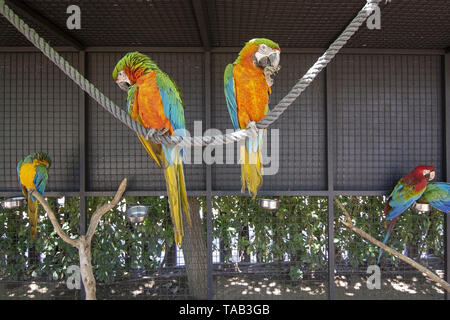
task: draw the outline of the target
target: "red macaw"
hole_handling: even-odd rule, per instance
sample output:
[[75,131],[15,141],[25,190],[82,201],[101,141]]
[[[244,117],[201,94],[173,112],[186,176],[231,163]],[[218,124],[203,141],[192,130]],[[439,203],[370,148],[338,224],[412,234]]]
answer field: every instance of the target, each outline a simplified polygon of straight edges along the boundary
[[[127,102],[128,114],[136,121],[146,128],[151,129],[153,133],[186,136],[183,104],[180,90],[170,77],[165,73],[147,56],[138,52],[132,52],[125,55],[116,65],[113,72],[113,78],[120,87],[128,92]],[[138,137],[145,149],[158,165],[164,168],[165,179],[174,231],[175,242],[180,248],[184,231],[183,226],[182,207],[190,226],[191,222],[182,161],[183,151],[179,146],[172,145],[168,146],[155,143],[138,134]]]
[[[390,195],[384,209],[384,214],[387,215],[386,220],[391,221],[384,239],[383,243],[386,243],[391,233],[399,215],[409,208],[414,202],[420,198],[426,189],[428,182],[434,179],[435,175],[435,168],[431,166],[422,165],[417,167],[409,173],[401,178]],[[380,247],[380,251],[378,259],[379,264],[383,251]]]
[[[272,77],[277,73],[280,68],[279,64],[280,58],[280,46],[273,41],[262,38],[260,39],[253,39],[246,43],[235,62],[226,67],[224,75],[224,88],[228,110],[230,114],[233,125],[235,129],[244,129],[252,122],[257,122],[264,118],[269,109],[268,105],[273,81]],[[241,146],[241,176],[242,192],[244,192],[247,187],[251,196],[255,197],[262,184],[262,167],[261,154],[262,140],[265,130],[259,130],[258,136],[253,138],[247,138],[244,145]]]

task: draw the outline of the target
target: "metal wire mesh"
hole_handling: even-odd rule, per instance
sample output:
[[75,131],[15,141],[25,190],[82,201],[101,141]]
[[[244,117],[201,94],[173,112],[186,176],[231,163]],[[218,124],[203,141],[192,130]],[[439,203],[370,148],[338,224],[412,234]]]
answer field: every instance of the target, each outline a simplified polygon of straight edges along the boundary
[[[15,209],[8,209],[0,208],[0,299],[79,299],[80,295],[79,290],[69,290],[66,281],[69,276],[68,269],[71,265],[78,265],[78,254],[77,250],[64,242],[56,235],[52,226],[43,209],[39,207],[38,235],[36,241],[31,241],[29,222],[25,206]],[[75,198],[49,198],[48,200],[64,230],[71,236],[77,235],[79,215],[79,200]]]
[[[3,74],[0,79],[2,114],[0,118],[0,147],[2,151],[0,166],[0,190],[5,191],[13,191],[20,190],[17,178],[16,167],[18,162],[30,153],[38,152],[45,152],[49,154],[54,164],[50,170],[51,178],[47,187],[47,191],[69,191],[78,190],[79,180],[79,135],[78,131],[79,121],[78,113],[80,98],[79,92],[75,85],[69,80],[49,61],[39,53],[0,53],[0,70]],[[72,53],[66,53],[62,55],[74,65],[78,67],[78,54]]]
[[[76,1],[82,12],[82,28],[78,30],[67,30],[65,21],[69,16],[66,12],[67,7],[73,3],[69,1],[25,0],[27,5],[70,35],[78,39],[86,46],[107,46],[198,47],[202,46],[194,13],[190,1],[118,1],[114,3],[104,0],[91,1],[85,0]],[[348,0],[337,3],[330,0],[279,0],[276,6],[256,0],[248,1],[217,1],[205,1],[206,15],[212,45],[218,47],[239,47],[248,40],[256,37],[263,36],[276,40],[282,47],[323,48],[328,46],[330,42],[353,17],[363,4],[364,0]],[[444,49],[450,42],[450,34],[441,31],[450,29],[450,21],[447,0],[433,0],[424,6],[422,1],[398,0],[387,4],[383,1],[379,4],[381,11],[381,30],[371,30],[363,27],[349,42],[346,47],[355,48],[403,48],[416,49],[421,48]],[[0,46],[30,46],[29,42],[16,31],[4,18],[0,16]],[[67,46],[68,42],[34,23],[29,23],[54,46]],[[420,35],[411,31],[420,29]]]
[[[270,128],[280,130],[280,165],[277,176],[265,176],[263,191],[276,196],[277,192],[296,190],[327,190],[327,158],[325,88],[329,85],[330,101],[334,116],[330,121],[333,129],[334,189],[353,191],[390,190],[399,177],[423,161],[438,168],[436,180],[443,180],[444,158],[441,57],[432,55],[344,55],[339,57],[329,68],[330,79],[320,76],[290,110]],[[213,291],[215,299],[326,298],[328,293],[326,198],[297,198],[281,198],[281,210],[276,213],[264,212],[248,199],[240,198],[231,209],[220,198],[214,199],[213,236]],[[19,159],[38,148],[48,150],[54,161],[47,190],[57,192],[78,190],[80,175],[78,152],[80,94],[65,77],[37,53],[0,53],[0,68],[7,72],[0,80],[4,115],[1,119],[0,144],[5,151],[1,156],[0,192],[20,193],[15,168]],[[206,268],[198,251],[191,249],[187,255],[171,245],[172,234],[165,198],[126,198],[126,204],[145,203],[157,208],[141,227],[127,223],[122,207],[107,214],[94,238],[93,259],[99,299],[185,299],[193,297],[187,274],[187,256],[195,257],[190,267]],[[125,175],[130,181],[127,190],[164,192],[165,188],[162,172],[147,155],[134,135],[90,100],[87,115],[88,191],[113,191]],[[52,281],[52,268],[60,268],[62,275],[68,263],[62,259],[76,260],[76,255],[50,235],[51,227],[42,220],[43,240],[56,260],[44,263],[43,280],[29,275],[43,264],[27,269],[28,232],[26,215],[11,219],[12,213],[2,213],[0,247],[21,250],[17,255],[21,277],[14,278],[3,253],[0,258],[0,292],[7,298],[78,298],[79,291],[68,291],[61,278]],[[192,131],[194,120],[206,120],[204,105],[204,55],[200,53],[149,53],[151,57],[178,83],[185,95],[187,128]],[[354,286],[363,287],[366,261],[354,266],[339,250],[361,253],[349,234],[337,228],[335,293],[338,298],[360,297]],[[223,93],[223,72],[226,64],[235,60],[236,54],[212,53],[212,93],[211,126],[222,130],[232,128]],[[118,104],[124,105],[124,95],[111,80],[111,70],[124,53],[87,53],[88,78]],[[282,69],[275,81],[272,101],[278,100],[315,59],[314,55],[285,53],[282,57]],[[239,165],[213,165],[212,170],[212,191],[228,191],[233,194],[240,194]],[[402,276],[415,286],[414,276],[422,286],[421,292],[440,299],[443,293],[401,264],[386,265],[385,269],[393,280],[386,284],[398,288],[404,285],[395,276]],[[188,190],[206,190],[206,166],[186,164],[185,168]],[[367,230],[381,236],[381,221],[371,219]],[[66,52],[65,56],[77,67],[78,55]],[[89,214],[100,200],[88,199]],[[394,291],[382,291],[383,297],[397,297]],[[401,297],[420,296],[405,289]],[[78,216],[69,222],[77,231]],[[434,255],[443,254],[442,247],[436,246]],[[231,225],[231,230],[223,230],[223,221]],[[204,236],[205,224],[202,216],[202,231],[196,230]],[[442,267],[430,264],[436,270]]]
[[[352,19],[354,12],[360,9],[364,2],[359,0],[349,0],[337,2],[328,0],[307,0],[297,1],[289,0],[278,2],[276,6],[270,3],[262,3],[258,1],[239,1],[219,0],[206,2],[210,21],[213,46],[234,46],[239,47],[249,39],[262,36],[276,40],[282,47],[321,48],[327,47],[332,39],[341,31],[341,26],[346,25]],[[363,27],[349,42],[345,47],[356,48],[445,48],[450,41],[449,35],[441,30],[448,30],[450,21],[447,16],[449,12],[446,0],[435,0],[424,8],[421,1],[399,0],[387,4],[383,1],[378,5],[381,9],[381,30],[373,30]],[[420,30],[420,37],[411,30]]]
[[[163,197],[125,197],[118,207],[105,215],[98,227],[93,242],[93,268],[98,282],[97,299],[179,299],[206,298],[206,239],[203,224],[204,217],[198,201],[204,202],[204,199],[189,198],[193,223],[190,228],[185,222],[185,232],[182,249],[177,247],[174,243],[172,226],[167,199]],[[135,205],[145,205],[149,207],[149,214],[145,221],[138,224],[128,221],[125,210]],[[97,206],[109,200],[109,198],[89,198],[89,212],[92,213]]]
[[[88,142],[89,190],[94,191],[114,190],[124,176],[130,177],[127,189],[131,191],[136,190],[165,191],[165,184],[163,172],[148,155],[138,140],[137,136],[111,116],[90,98],[88,116]],[[204,122],[205,118],[203,108],[204,87],[203,83],[204,75],[202,54],[147,53],[158,65],[165,72],[175,81],[180,88],[184,96],[186,129],[194,136],[194,120]],[[125,53],[95,53],[89,54],[88,64],[89,68],[89,77],[96,86],[119,105],[125,105],[126,95],[113,81],[111,74],[117,62],[123,57]],[[188,190],[205,190],[205,164],[191,164],[185,166],[186,183]],[[191,153],[193,162],[193,149]]]
[[[267,141],[266,145],[269,164],[265,165],[267,174],[271,171],[271,175],[265,175],[262,190],[326,190],[326,132],[324,90],[324,76],[320,74],[316,80],[290,108],[289,115],[284,115],[267,129]],[[212,126],[222,131],[233,128],[226,104],[223,87],[223,75],[226,65],[233,62],[238,54],[214,54],[212,63],[213,83],[213,95]],[[298,75],[304,73],[317,58],[315,55],[301,54],[282,54],[281,69],[277,75],[270,100],[279,101],[287,92],[290,85],[296,82]],[[237,190],[240,186],[240,166],[236,164],[238,159],[239,143],[233,146],[227,146],[223,148],[225,157],[230,151],[234,153],[234,164],[217,164],[212,166],[213,190]]]
[[216,299],[326,299],[328,286],[327,273],[327,197],[280,197],[278,211],[268,211],[259,207],[256,201],[243,197],[219,197],[214,199],[214,232],[213,255],[215,286],[214,292]]
[[437,171],[436,181],[441,181],[443,177],[443,153],[442,86],[442,65],[440,56],[390,55],[342,55],[331,65],[332,89],[331,102],[334,110],[333,127],[333,141],[335,156],[335,188],[341,190],[391,190],[400,177],[420,164],[433,165]]

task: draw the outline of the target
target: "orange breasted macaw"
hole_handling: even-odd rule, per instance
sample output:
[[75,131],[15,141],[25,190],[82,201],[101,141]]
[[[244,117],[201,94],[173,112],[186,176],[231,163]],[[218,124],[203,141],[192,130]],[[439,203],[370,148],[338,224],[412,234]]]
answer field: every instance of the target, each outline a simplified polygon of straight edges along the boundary
[[[391,221],[384,239],[383,242],[385,244],[389,237],[397,220],[399,215],[409,208],[415,201],[419,199],[426,190],[428,182],[434,179],[435,175],[435,168],[431,166],[422,165],[417,167],[409,173],[401,178],[390,195],[384,209],[384,214],[388,214],[386,220]],[[380,248],[378,259],[379,264],[383,252],[384,251]]]
[[[171,135],[186,136],[183,104],[181,92],[173,80],[165,73],[147,56],[138,52],[132,52],[125,55],[116,65],[113,72],[113,78],[120,87],[128,92],[127,102],[128,114],[136,121],[146,128],[153,130],[151,134],[163,134],[167,133]],[[183,232],[183,223],[182,208],[186,215],[187,223],[191,224],[189,208],[186,191],[182,160],[183,150],[179,146],[171,145],[161,145],[148,140],[144,136],[137,135],[145,149],[158,165],[164,168],[165,179],[174,231],[175,241],[180,248],[182,242]]]
[[19,181],[22,187],[22,191],[27,201],[27,210],[30,221],[31,233],[31,238],[32,240],[36,239],[37,233],[38,211],[38,202],[30,193],[31,190],[35,190],[44,196],[45,189],[48,181],[48,171],[52,163],[50,158],[46,153],[38,152],[39,153],[34,153],[27,156],[18,163],[17,168],[17,173]]
[[[268,39],[261,38],[251,40],[245,44],[234,63],[228,65],[225,70],[224,77],[224,88],[228,110],[230,114],[233,126],[236,130],[247,128],[251,122],[257,122],[264,118],[268,111],[269,97],[273,83],[273,76],[277,73],[280,68],[279,64],[280,60],[280,48],[276,43]],[[256,137],[245,139],[245,145],[241,145],[241,175],[242,193],[247,187],[251,196],[256,197],[258,191],[262,184],[262,161],[261,156],[262,140],[265,130],[259,130]]]

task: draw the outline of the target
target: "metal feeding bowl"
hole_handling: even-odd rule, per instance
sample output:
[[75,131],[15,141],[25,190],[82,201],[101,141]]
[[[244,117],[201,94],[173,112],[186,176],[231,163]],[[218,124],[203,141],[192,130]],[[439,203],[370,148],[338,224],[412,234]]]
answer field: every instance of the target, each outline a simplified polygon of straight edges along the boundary
[[417,212],[430,212],[432,209],[431,205],[427,203],[420,203],[416,202],[412,205],[412,209]]
[[25,198],[23,197],[16,197],[12,198],[6,199],[1,202],[2,207],[5,209],[13,209],[21,207],[24,202],[25,202]]
[[145,220],[145,219],[148,214],[149,209],[148,206],[140,205],[136,205],[138,206],[133,206],[127,209],[126,214],[130,222],[135,223],[140,223]]
[[258,202],[260,207],[267,210],[274,211],[278,210],[279,206],[279,200],[277,199],[259,199]]

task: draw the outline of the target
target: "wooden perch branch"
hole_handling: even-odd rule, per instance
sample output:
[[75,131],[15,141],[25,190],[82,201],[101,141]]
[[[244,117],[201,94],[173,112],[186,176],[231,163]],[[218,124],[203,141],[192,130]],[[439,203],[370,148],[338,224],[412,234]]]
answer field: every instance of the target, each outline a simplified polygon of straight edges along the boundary
[[67,243],[73,246],[74,247],[79,248],[79,240],[70,238],[62,229],[54,213],[47,202],[42,195],[37,192],[35,191],[37,190],[30,190],[31,195],[37,199],[47,213],[50,220],[55,230],[60,237]]
[[335,198],[334,200],[344,213],[346,217],[347,221],[340,220],[340,222],[353,231],[358,234],[362,237],[371,242],[385,251],[395,256],[406,263],[407,263],[429,277],[433,281],[437,283],[443,287],[447,292],[450,292],[450,284],[428,269],[406,256],[393,249],[379,241],[374,238],[360,229],[356,228],[352,223],[350,215],[338,199]]
[[80,271],[86,294],[86,300],[96,300],[96,283],[92,268],[91,259],[91,241],[100,220],[102,216],[117,205],[126,189],[127,179],[123,179],[112,201],[100,207],[96,210],[91,218],[89,226],[86,235],[82,235],[77,239],[70,238],[62,229],[54,213],[47,202],[45,201],[44,197],[34,190],[30,190],[30,192],[40,203],[46,211],[53,226],[58,235],[67,243],[78,249],[80,262]]
[[115,207],[122,197],[122,196],[125,191],[127,183],[127,179],[125,177],[121,183],[112,201],[106,204],[105,204],[97,209],[92,216],[90,222],[88,229],[86,233],[86,239],[89,243],[91,241],[100,220],[104,214]]

